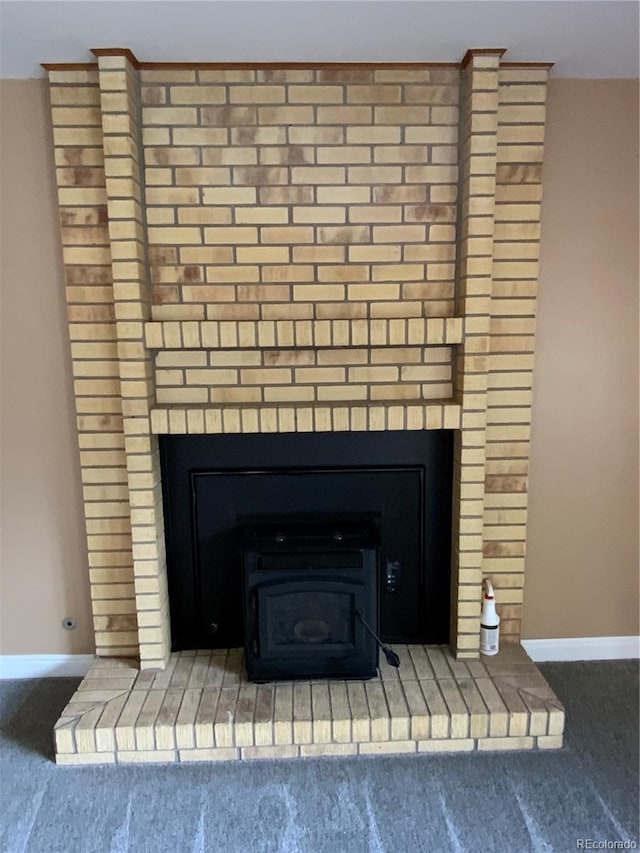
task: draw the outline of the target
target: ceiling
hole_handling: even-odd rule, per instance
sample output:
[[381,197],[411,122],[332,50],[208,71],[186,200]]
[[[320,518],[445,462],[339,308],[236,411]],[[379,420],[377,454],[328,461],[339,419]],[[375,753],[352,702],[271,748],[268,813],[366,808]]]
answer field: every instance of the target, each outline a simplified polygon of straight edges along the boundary
[[91,62],[91,47],[129,47],[141,61],[266,62],[385,62],[397,61],[458,62],[469,47],[507,47],[506,60],[554,62],[553,77],[637,77],[639,60],[638,0],[436,0],[226,0],[158,2],[151,0],[81,2],[66,0],[0,0],[0,76],[16,78],[42,77],[41,62]]

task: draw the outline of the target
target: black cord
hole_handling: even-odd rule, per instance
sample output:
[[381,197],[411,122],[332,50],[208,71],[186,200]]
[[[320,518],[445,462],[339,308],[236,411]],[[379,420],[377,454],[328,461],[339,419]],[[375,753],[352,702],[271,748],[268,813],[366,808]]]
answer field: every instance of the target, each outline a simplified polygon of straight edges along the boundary
[[364,619],[359,611],[356,608],[355,612],[368,633],[374,638],[382,652],[383,652],[388,663],[390,665],[397,668],[400,666],[400,660],[397,654],[388,647],[384,645],[376,633],[370,627]]

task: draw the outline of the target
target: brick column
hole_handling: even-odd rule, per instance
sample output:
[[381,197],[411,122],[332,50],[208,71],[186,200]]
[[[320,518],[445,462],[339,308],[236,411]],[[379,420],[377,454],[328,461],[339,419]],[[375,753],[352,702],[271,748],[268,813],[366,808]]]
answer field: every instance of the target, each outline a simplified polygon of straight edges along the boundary
[[485,490],[483,574],[491,576],[496,588],[496,599],[502,620],[501,635],[504,641],[520,639],[527,529],[527,500],[535,321],[539,253],[546,87],[550,65],[542,64],[516,67],[507,65],[499,71],[498,134],[494,247],[492,271],[493,289],[488,362],[487,427],[487,453]]
[[454,454],[454,498],[452,557],[452,649],[460,659],[477,657],[479,649],[479,624],[482,571],[487,389],[487,357],[489,342],[492,286],[492,267],[498,98],[498,71],[502,50],[468,51],[462,64],[460,118],[460,188],[458,230],[457,289],[457,314],[465,317],[465,339],[457,352],[455,366],[456,397],[461,406],[462,429],[457,433]]
[[98,73],[95,65],[44,66],[48,71],[69,330],[88,553],[89,572],[96,651],[99,656],[138,655],[138,644],[124,435],[109,240]]
[[151,318],[151,299],[146,252],[146,232],[137,60],[127,50],[97,50],[104,141],[106,188],[110,238],[118,355],[124,425],[127,477],[131,510],[131,529],[135,590],[139,623],[138,638],[141,669],[164,667],[170,652],[168,598],[160,469],[157,439],[150,432],[150,413],[155,397],[151,355],[144,345],[144,323]]

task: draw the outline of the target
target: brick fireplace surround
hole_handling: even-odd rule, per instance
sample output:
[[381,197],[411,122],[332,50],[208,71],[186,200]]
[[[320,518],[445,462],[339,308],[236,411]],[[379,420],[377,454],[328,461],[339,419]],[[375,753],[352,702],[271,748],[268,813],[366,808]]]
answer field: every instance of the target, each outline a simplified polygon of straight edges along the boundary
[[[470,50],[459,64],[238,65],[140,63],[127,49],[98,49],[95,64],[48,66],[96,649],[100,658],[56,725],[57,760],[62,763],[177,760],[437,749],[560,747],[564,711],[519,645],[526,542],[527,486],[547,64],[503,63],[503,49]],[[404,646],[400,676],[385,671],[365,688],[325,683],[279,689],[245,684],[235,651],[171,654],[158,435],[454,429],[451,640],[449,650]],[[492,577],[501,618],[504,653],[485,665],[479,661],[480,590],[483,576]],[[336,712],[348,707],[349,733],[336,734]]]

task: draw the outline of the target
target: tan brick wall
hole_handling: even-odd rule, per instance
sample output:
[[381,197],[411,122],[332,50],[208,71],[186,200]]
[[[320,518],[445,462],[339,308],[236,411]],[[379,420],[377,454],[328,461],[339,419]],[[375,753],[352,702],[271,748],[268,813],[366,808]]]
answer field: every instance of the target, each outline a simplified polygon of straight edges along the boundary
[[487,428],[487,456],[485,490],[483,571],[493,579],[502,618],[502,637],[519,640],[520,632],[526,547],[529,448],[542,189],[542,169],[547,72],[540,69],[515,68],[500,70],[497,149],[495,235],[492,270],[493,286],[488,363]]
[[208,352],[159,352],[156,361],[156,397],[159,404],[220,403],[253,403],[393,399],[447,399],[452,397],[450,348],[440,347],[437,352],[423,347],[400,347],[392,351],[387,347],[351,348],[345,353],[331,349],[320,350],[308,348],[256,350],[219,350]]
[[[143,667],[164,665],[170,647],[157,434],[448,428],[456,430],[454,491],[452,647],[461,658],[478,654],[480,582],[484,573],[494,578],[507,639],[518,639],[526,526],[526,490],[546,69],[501,66],[502,51],[473,51],[459,69],[426,67],[208,68],[139,67],[125,51],[97,51],[99,69],[50,70],[62,218],[87,210],[83,225],[63,232],[67,276],[77,276],[68,301],[82,305],[82,348],[73,352],[79,413],[108,419],[78,422],[89,431],[81,460],[84,478],[108,476],[110,505],[86,511],[114,512],[89,526],[89,545],[103,562],[116,552],[129,580],[117,592],[124,621],[105,622],[100,653],[109,654],[126,641],[140,653]],[[99,427],[113,425],[114,446]],[[78,325],[70,312],[72,343]],[[104,577],[91,577],[96,591]]]
[[457,175],[458,72],[454,69],[376,70],[346,70],[142,71],[143,132],[155,318],[176,317],[167,306],[181,304],[181,318],[260,319],[316,316],[316,303],[354,303],[355,317],[376,308],[375,316],[397,316],[398,304],[429,299],[429,315],[450,315],[453,303],[454,228]]
[[[142,95],[150,254],[155,318],[234,321],[359,320],[452,315],[457,181],[458,70],[426,69],[413,70],[333,70],[144,70]],[[453,393],[449,353],[430,350],[397,353],[397,360],[368,350],[330,353],[237,353],[231,358],[222,352],[186,372],[161,369],[158,386],[158,403],[257,402],[357,399],[447,399]],[[351,343],[347,327],[330,342],[333,347],[348,347]]]
[[58,195],[74,385],[94,629],[97,655],[138,655],[138,645],[129,500],[115,316],[98,75],[97,69],[52,71],[49,76]]

